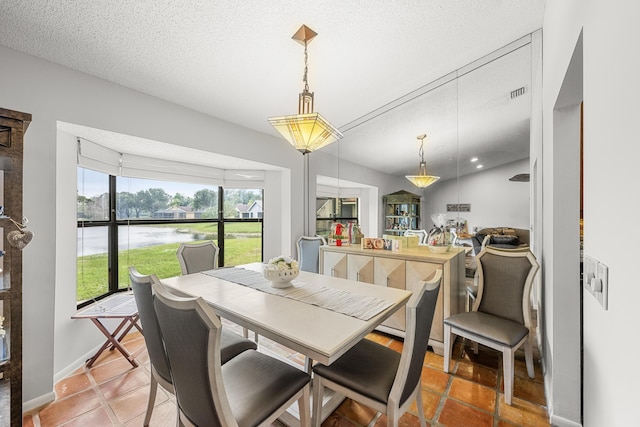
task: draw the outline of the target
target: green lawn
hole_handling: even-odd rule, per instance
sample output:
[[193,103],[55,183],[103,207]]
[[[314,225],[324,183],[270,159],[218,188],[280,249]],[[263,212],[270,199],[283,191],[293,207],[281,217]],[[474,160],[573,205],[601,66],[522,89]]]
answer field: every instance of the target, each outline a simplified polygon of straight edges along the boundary
[[[129,287],[128,266],[135,266],[141,274],[156,274],[160,279],[179,275],[181,271],[175,254],[180,243],[172,243],[164,245],[121,251],[119,258],[119,280],[120,288]],[[225,223],[225,254],[224,265],[229,266],[262,261],[261,223]],[[107,277],[107,253],[78,257],[77,266],[77,301],[83,301],[107,292],[108,288]],[[213,234],[217,231],[217,225],[209,223],[188,224],[189,230],[202,233]],[[213,239],[217,243],[217,235],[213,235]],[[248,237],[234,236],[243,234]]]

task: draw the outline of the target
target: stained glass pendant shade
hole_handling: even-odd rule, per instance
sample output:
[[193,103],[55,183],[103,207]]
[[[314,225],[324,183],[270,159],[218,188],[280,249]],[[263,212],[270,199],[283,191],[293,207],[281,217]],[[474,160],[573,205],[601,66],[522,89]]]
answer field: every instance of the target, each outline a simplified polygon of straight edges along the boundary
[[296,41],[304,45],[305,63],[303,80],[304,84],[303,91],[299,94],[298,115],[272,117],[267,120],[292,146],[303,154],[310,153],[342,138],[341,132],[327,121],[324,117],[314,111],[314,93],[309,91],[307,79],[308,63],[307,44],[318,34],[304,25],[291,37]]
[[417,137],[421,143],[420,147],[419,154],[421,158],[418,175],[409,175],[405,176],[411,183],[420,188],[425,188],[434,183],[441,178],[437,176],[428,175],[426,169],[426,163],[424,159],[424,139],[426,138],[426,134],[422,134]]

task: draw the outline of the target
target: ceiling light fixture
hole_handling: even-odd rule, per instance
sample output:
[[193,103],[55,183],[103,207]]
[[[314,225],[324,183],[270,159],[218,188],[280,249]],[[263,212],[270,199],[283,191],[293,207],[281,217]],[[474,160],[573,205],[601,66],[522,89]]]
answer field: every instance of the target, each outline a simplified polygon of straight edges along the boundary
[[424,139],[426,138],[426,134],[422,134],[416,137],[421,142],[419,153],[421,160],[419,168],[419,175],[412,175],[405,176],[409,181],[415,185],[420,188],[425,188],[434,183],[441,178],[436,176],[427,175],[426,167],[426,163],[424,160]]
[[319,149],[342,138],[342,133],[318,113],[314,113],[314,93],[309,91],[307,78],[308,68],[308,61],[307,44],[318,34],[303,24],[291,38],[304,46],[304,71],[303,78],[304,86],[303,91],[299,94],[298,115],[272,117],[268,119],[269,123],[295,148],[304,155]]

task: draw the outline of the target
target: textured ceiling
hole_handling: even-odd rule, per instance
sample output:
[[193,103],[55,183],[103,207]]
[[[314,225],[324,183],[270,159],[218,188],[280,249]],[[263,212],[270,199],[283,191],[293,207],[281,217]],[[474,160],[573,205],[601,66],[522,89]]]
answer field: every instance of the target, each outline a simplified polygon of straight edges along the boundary
[[[103,1],[32,0],[0,2],[0,44],[4,45],[258,131],[278,135],[267,122],[266,117],[296,113],[297,93],[302,89],[303,48],[290,38],[303,23],[319,33],[309,46],[309,85],[316,94],[316,110],[339,128],[400,97],[540,28],[545,0],[428,1],[424,0],[320,1],[221,1],[115,0]],[[417,169],[417,145],[410,143],[406,153],[416,167],[402,166],[388,172],[403,174]],[[350,138],[366,164],[366,150],[357,149],[356,138],[351,137],[345,133],[345,142]],[[412,129],[408,135],[398,134],[397,138],[414,140],[418,132]]]

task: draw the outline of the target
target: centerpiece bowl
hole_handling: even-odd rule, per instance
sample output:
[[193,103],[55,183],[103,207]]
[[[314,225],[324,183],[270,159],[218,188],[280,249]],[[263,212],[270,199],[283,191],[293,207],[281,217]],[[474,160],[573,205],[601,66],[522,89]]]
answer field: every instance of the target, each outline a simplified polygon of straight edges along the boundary
[[263,270],[264,277],[271,282],[271,285],[275,288],[285,288],[291,286],[291,281],[295,279],[299,274],[299,266],[297,261],[289,257],[283,256],[279,256],[270,260]]

